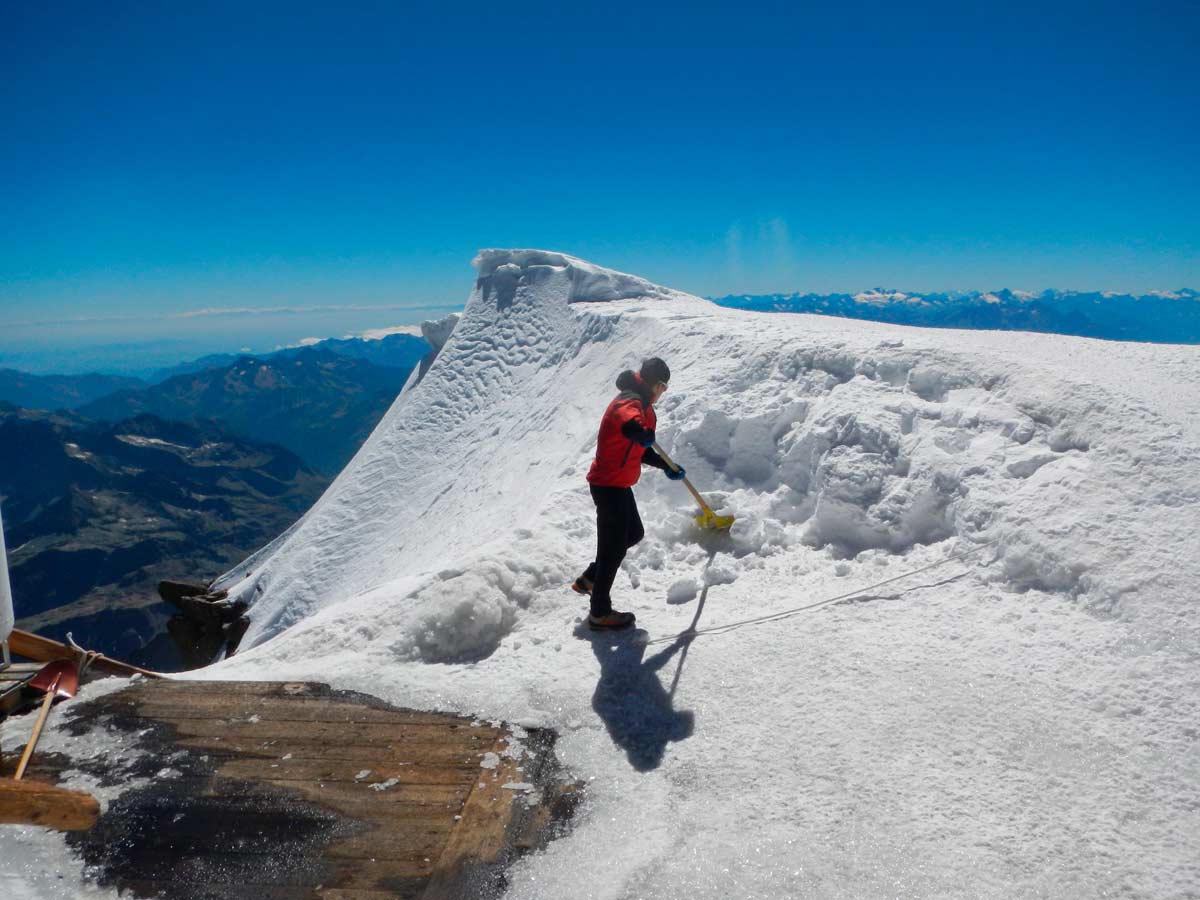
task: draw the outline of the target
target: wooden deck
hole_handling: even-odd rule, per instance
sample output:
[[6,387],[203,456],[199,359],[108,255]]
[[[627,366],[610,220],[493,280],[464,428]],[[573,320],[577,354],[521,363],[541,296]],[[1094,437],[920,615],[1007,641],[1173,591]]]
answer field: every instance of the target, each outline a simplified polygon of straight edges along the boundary
[[[505,868],[518,853],[547,842],[571,815],[577,786],[562,783],[553,757],[551,732],[530,732],[520,739],[527,752],[519,759],[503,755],[512,740],[508,729],[455,716],[398,709],[372,698],[308,683],[144,681],[91,702],[64,704],[55,710],[83,748],[94,727],[124,734],[134,752],[83,761],[43,756],[27,776],[52,782],[67,765],[107,780],[149,779],[115,799],[94,828],[67,838],[102,882],[142,897],[197,898],[328,898],[480,898],[493,896],[503,888]],[[488,752],[500,759],[494,768],[480,767]]]
[[23,700],[22,691],[25,686],[37,673],[42,667],[42,663],[14,662],[9,666],[0,670],[0,718],[15,711]]

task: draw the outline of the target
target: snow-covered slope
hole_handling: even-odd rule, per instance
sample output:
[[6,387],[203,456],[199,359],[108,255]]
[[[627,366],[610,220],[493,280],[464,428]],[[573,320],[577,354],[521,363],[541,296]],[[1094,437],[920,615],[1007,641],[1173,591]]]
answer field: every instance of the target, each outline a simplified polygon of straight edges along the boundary
[[[303,521],[221,581],[255,603],[243,653],[198,677],[316,678],[398,702],[558,728],[560,758],[590,786],[572,832],[512,871],[512,897],[1188,897],[1200,882],[1200,656],[1195,615],[1200,494],[1200,350],[1009,333],[929,331],[826,318],[736,312],[556,253],[486,250],[477,261],[480,278],[463,315],[424,329],[439,354],[415,376],[360,453]],[[595,530],[583,476],[617,371],[652,353],[667,358],[675,375],[660,408],[660,439],[718,506],[739,516],[730,535],[697,532],[686,492],[650,469],[637,490],[648,532],[617,581],[617,606],[636,611],[641,632],[596,636],[578,627],[584,605],[566,587],[589,559]],[[30,829],[0,828],[0,855],[25,861],[9,878],[20,896],[79,896],[83,887],[45,874],[65,852],[60,841]]]
[[[826,318],[737,312],[554,252],[483,251],[467,309],[431,366],[403,392],[356,458],[294,530],[221,581],[255,603],[243,652],[202,676],[317,678],[405,703],[559,728],[561,759],[591,786],[572,833],[516,867],[510,894],[517,897],[1187,896],[1200,882],[1200,660],[1195,610],[1200,499],[1200,350],[1009,333],[932,331]],[[728,536],[697,532],[687,492],[650,469],[636,489],[648,531],[615,586],[616,606],[637,612],[640,634],[596,637],[578,626],[584,606],[566,586],[592,557],[593,513],[583,478],[616,374],[651,354],[665,357],[675,375],[660,408],[660,440],[718,506],[739,518]],[[860,589],[850,601],[756,624],[736,625]]]

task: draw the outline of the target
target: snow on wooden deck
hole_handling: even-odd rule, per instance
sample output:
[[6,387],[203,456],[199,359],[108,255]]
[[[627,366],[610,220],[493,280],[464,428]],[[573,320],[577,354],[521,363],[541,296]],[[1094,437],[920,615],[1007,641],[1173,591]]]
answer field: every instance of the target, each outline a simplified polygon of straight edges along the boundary
[[[485,897],[502,887],[505,867],[519,852],[544,842],[570,812],[575,787],[557,783],[551,732],[523,734],[524,755],[504,754],[515,739],[507,728],[450,715],[398,709],[366,696],[309,683],[145,681],[73,708],[68,727],[83,740],[97,727],[122,735],[143,758],[139,775],[150,780],[114,799],[93,829],[68,838],[100,882],[144,897],[201,898],[282,898]],[[65,768],[84,768],[103,781],[107,767],[102,756],[85,762],[50,755],[30,775],[51,782]]]

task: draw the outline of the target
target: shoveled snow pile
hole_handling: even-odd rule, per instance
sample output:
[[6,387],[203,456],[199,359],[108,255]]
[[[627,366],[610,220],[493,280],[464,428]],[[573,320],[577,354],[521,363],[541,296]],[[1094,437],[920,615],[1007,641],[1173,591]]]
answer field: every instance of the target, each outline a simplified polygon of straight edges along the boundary
[[[1195,611],[1200,525],[1200,349],[1121,344],[1045,335],[926,330],[812,316],[737,312],[554,252],[484,250],[467,307],[424,370],[409,384],[357,456],[299,525],[219,583],[254,603],[242,653],[200,677],[318,679],[404,704],[557,728],[559,759],[590,787],[570,833],[513,867],[509,897],[1187,897],[1200,883],[1200,658]],[[579,625],[586,606],[567,587],[593,556],[594,516],[584,477],[616,374],[652,354],[666,358],[674,377],[659,407],[660,441],[719,512],[738,517],[727,535],[697,530],[688,492],[648,468],[636,490],[648,536],[628,557],[613,592],[617,608],[637,613],[639,632],[595,635]],[[854,592],[848,601],[778,616]]]

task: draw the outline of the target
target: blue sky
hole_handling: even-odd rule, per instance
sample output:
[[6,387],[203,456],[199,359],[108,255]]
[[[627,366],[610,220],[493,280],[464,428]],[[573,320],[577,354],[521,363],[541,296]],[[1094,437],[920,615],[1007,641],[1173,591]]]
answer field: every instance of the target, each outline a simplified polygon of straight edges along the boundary
[[[206,328],[223,341],[319,328],[333,333],[427,317],[398,307],[460,305],[471,285],[470,259],[480,246],[532,246],[561,250],[697,293],[856,290],[877,285],[913,290],[989,288],[1167,289],[1200,285],[1200,53],[1200,6],[1194,3],[918,4],[492,4],[308,3],[130,3],[6,4],[0,11],[0,91],[5,137],[0,143],[0,347],[109,335],[151,339]],[[194,310],[262,307],[297,311],[179,317]],[[345,317],[303,311],[313,307],[383,307]]]

